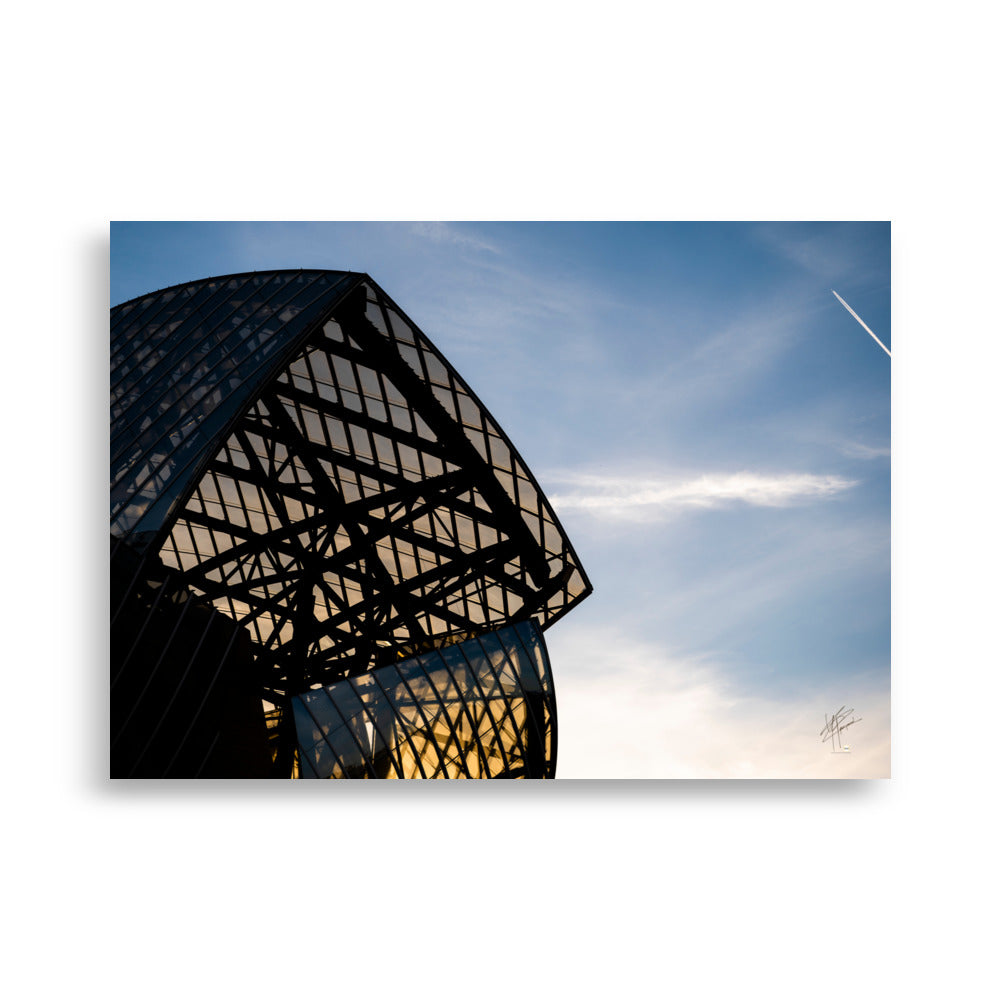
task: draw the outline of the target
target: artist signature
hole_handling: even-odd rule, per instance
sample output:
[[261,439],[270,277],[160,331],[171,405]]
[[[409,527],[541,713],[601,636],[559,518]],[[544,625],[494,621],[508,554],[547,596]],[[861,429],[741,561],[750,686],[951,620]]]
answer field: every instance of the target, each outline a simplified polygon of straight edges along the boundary
[[850,746],[842,743],[842,732],[857,722],[862,721],[862,717],[854,718],[854,708],[848,709],[843,705],[839,710],[830,717],[824,716],[825,726],[820,732],[823,742],[831,741],[831,752],[850,752]]

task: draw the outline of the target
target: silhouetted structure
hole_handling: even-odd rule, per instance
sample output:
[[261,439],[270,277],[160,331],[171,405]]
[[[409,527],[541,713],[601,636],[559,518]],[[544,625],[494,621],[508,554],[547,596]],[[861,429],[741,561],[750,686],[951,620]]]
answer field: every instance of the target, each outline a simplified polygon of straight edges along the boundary
[[556,758],[555,700],[542,632],[592,590],[543,493],[503,432],[455,370],[366,274],[296,270],[226,276],[177,286],[116,306],[111,313],[112,776],[429,776],[552,777]]

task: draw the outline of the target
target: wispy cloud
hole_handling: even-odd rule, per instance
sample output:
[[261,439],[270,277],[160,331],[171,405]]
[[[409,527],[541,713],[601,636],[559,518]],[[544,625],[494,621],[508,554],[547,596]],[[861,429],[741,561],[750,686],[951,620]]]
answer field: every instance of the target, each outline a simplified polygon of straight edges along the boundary
[[875,447],[864,444],[860,442],[845,442],[838,446],[841,453],[848,457],[866,460],[871,460],[881,458],[887,458],[891,456],[891,449],[888,447]]
[[568,473],[554,473],[545,478],[549,481],[576,487],[572,492],[556,492],[549,497],[556,510],[584,510],[596,515],[620,518],[647,520],[679,508],[714,508],[736,504],[765,507],[783,507],[829,498],[858,484],[841,476],[798,473],[770,475],[742,471],[730,474],[707,474],[685,479],[662,479]]
[[411,231],[415,234],[436,243],[459,245],[496,254],[501,253],[496,246],[481,239],[470,232],[450,224],[439,222],[422,222],[411,225]]
[[824,226],[820,232],[808,226],[795,225],[767,224],[757,227],[756,234],[762,243],[811,274],[834,280],[848,280],[862,272],[867,262],[868,250],[863,240],[859,239],[857,226],[845,223]]
[[[721,668],[703,659],[685,659],[610,627],[593,627],[550,636],[548,643],[555,663],[563,664],[557,678],[560,718],[558,777],[565,778],[854,778],[889,776],[889,684],[847,672],[837,686],[821,685],[787,699],[745,695],[728,683]],[[825,717],[847,702],[863,720],[848,731],[851,753],[833,754],[820,735]]]
[[[726,303],[704,311],[704,315],[674,320],[666,310],[667,324],[658,331],[650,318],[644,327],[642,315],[630,317],[635,329],[645,329],[645,341],[662,345],[659,354],[651,356],[644,370],[628,363],[626,380],[603,387],[604,394],[621,393],[615,404],[624,412],[649,411],[672,424],[690,419],[715,421],[738,401],[760,392],[773,379],[791,352],[806,337],[818,311],[811,295],[789,286],[778,294],[766,294],[753,302],[736,305]],[[615,372],[618,364],[615,352],[620,349],[614,341],[609,341],[605,369]],[[601,373],[606,384],[609,375]]]

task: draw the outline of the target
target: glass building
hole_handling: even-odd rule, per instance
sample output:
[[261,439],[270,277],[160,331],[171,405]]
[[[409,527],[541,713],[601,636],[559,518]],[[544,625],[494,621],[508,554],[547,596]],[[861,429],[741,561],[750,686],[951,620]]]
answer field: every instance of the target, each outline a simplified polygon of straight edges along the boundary
[[555,695],[542,633],[592,590],[585,572],[539,486],[500,427],[452,366],[368,275],[351,272],[287,270],[208,278],[136,298],[111,310],[111,772],[114,777],[553,777],[557,746]]

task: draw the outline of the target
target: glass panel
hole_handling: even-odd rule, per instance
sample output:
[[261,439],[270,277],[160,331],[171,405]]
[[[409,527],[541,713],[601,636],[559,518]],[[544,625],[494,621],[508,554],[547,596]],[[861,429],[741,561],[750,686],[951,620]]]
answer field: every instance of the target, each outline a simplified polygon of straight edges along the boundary
[[[303,776],[338,777],[553,777],[552,732],[554,713],[550,682],[540,686],[539,676],[548,677],[548,662],[538,628],[529,621],[383,667],[357,678],[336,683],[293,699],[300,752],[309,765],[303,768]],[[336,711],[323,710],[322,694]]]

